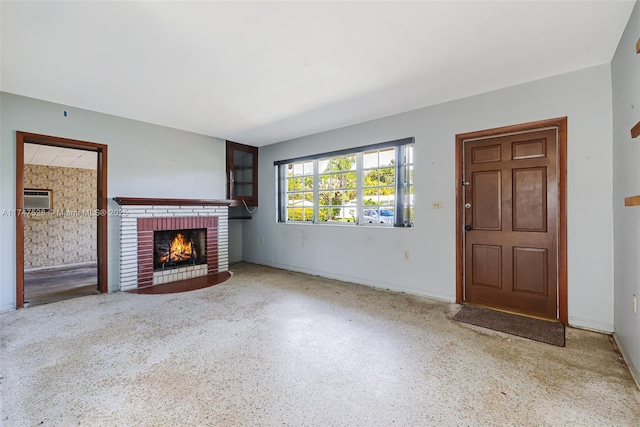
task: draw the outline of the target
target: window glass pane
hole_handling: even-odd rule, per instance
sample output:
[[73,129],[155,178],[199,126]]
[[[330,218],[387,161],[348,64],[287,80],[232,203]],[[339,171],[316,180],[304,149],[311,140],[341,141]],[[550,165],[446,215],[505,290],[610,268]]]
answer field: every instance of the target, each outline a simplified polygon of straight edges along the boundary
[[318,204],[322,206],[330,205],[331,196],[331,192],[327,191],[320,191],[318,197]]
[[378,175],[379,173],[377,169],[373,170],[367,171],[364,174],[364,185],[365,187],[378,186],[380,182],[379,181],[379,177]]
[[390,149],[385,149],[380,151],[379,154],[379,166],[386,166],[393,165],[395,161],[395,148],[388,148]]
[[357,173],[355,172],[346,172],[344,176],[345,184],[345,188],[356,188],[357,184]]
[[346,222],[356,222],[357,213],[357,209],[355,205],[348,205],[343,208],[343,221]]
[[395,168],[390,167],[386,167],[381,169],[380,169],[379,173],[380,179],[380,185],[392,186],[395,185]]
[[303,207],[313,209],[314,204],[313,201],[313,193],[304,193],[304,199],[302,202]]
[[324,222],[329,221],[331,215],[330,212],[331,210],[327,208],[323,208],[319,209],[319,220],[320,222]]
[[313,190],[313,177],[311,176],[307,176],[301,179],[303,179],[303,189],[306,190]]
[[297,191],[302,190],[303,182],[304,181],[300,178],[290,178],[288,181],[288,187],[289,191]]
[[331,202],[330,204],[334,206],[337,205],[342,205],[343,203],[342,197],[343,193],[342,191],[334,191],[332,192],[331,193]]
[[357,191],[355,190],[347,190],[344,192],[344,196],[345,204],[351,204],[355,205],[357,202]]
[[329,175],[329,188],[338,188],[342,187],[342,174],[333,174]]
[[352,155],[350,156],[345,157],[345,162],[344,166],[345,166],[344,170],[347,171],[355,171],[357,166],[356,161],[356,155]]
[[364,189],[363,204],[366,206],[378,205],[378,201],[379,191],[376,187],[376,189]]
[[325,174],[319,174],[318,177],[318,188],[321,189],[325,189],[329,188],[329,175]]
[[333,172],[340,171],[342,170],[342,159],[340,158],[332,158],[330,161],[329,170]]
[[381,189],[380,191],[379,202],[380,205],[388,206],[392,207],[395,206],[395,189]]
[[379,165],[378,158],[378,151],[369,151],[371,152],[367,152],[363,153],[363,168],[366,169],[374,168],[378,166]]
[[309,192],[305,192],[307,193],[304,193],[305,202],[305,206],[309,206],[309,205],[313,206],[313,193]]
[[313,175],[314,172],[313,167],[313,162],[309,161],[310,162],[305,162],[303,165],[303,174],[306,175]]
[[291,206],[298,200],[300,200],[302,195],[299,193],[289,193],[287,196],[288,201],[288,205]]

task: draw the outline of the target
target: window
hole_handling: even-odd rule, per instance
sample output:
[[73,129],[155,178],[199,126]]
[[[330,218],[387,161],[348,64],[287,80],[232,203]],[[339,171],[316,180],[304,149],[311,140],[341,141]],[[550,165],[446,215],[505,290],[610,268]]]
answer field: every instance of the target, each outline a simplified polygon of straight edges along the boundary
[[404,227],[412,227],[414,220],[413,195],[413,138],[406,139],[347,150],[275,162],[278,179],[278,222],[350,224]]

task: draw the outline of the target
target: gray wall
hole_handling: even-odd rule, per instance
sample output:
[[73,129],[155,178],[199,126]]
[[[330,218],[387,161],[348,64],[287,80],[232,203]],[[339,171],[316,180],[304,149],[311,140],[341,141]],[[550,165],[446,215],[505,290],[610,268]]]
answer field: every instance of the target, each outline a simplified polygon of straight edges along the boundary
[[640,55],[635,53],[635,44],[640,36],[640,7],[637,2],[611,64],[612,74],[613,109],[613,202],[614,224],[615,266],[614,274],[615,298],[614,306],[615,316],[615,336],[637,381],[640,381],[640,313],[634,314],[632,308],[632,298],[634,294],[640,299],[640,207],[624,207],[624,197],[640,195],[640,139],[631,139],[630,128],[640,121]]
[[[248,261],[452,301],[455,297],[455,134],[563,116],[568,116],[568,266],[569,320],[571,324],[608,332],[613,331],[613,303],[612,142],[611,77],[609,63],[598,66],[369,122],[260,148],[260,207],[251,220],[243,224],[243,258]],[[415,229],[397,229],[350,226],[276,224],[274,161],[299,156],[402,138],[415,136]],[[411,260],[403,261],[404,250],[410,250]],[[432,209],[432,202],[442,202],[442,209]]]
[[[94,142],[108,145],[108,198],[116,196],[178,198],[226,199],[225,182],[225,145],[223,140],[211,137],[56,104],[6,93],[0,93],[0,210],[10,210],[15,208],[15,131],[22,131]],[[0,219],[0,310],[15,308],[15,218],[4,214]],[[109,221],[109,290],[118,289],[119,236],[119,219],[113,216]],[[109,208],[118,209],[117,203],[110,200]],[[65,109],[69,113],[67,118],[62,114]]]

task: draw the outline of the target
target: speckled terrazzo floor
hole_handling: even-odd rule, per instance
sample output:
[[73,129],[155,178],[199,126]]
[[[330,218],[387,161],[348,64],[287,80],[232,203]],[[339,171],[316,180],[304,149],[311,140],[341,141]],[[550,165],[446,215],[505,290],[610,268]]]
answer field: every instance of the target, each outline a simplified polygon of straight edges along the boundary
[[217,286],[179,294],[141,295],[122,293],[90,296],[0,314],[0,424],[7,426],[283,426],[487,426],[547,426],[591,425],[638,426],[640,422],[640,393],[607,336],[569,328],[565,349],[485,330],[449,320],[459,307],[452,304],[248,264],[236,264],[233,278]]

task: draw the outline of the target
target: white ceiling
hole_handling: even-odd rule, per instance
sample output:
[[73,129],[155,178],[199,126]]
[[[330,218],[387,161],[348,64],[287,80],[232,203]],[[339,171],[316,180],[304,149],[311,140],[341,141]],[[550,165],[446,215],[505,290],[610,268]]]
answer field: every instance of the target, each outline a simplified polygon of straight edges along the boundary
[[259,146],[378,118],[586,67],[610,62],[635,2],[631,1],[545,1],[305,2],[136,2],[1,1],[1,91],[27,96]]
[[72,149],[29,143],[24,143],[24,164],[30,164],[63,167],[89,169],[97,170],[97,153],[95,152]]

